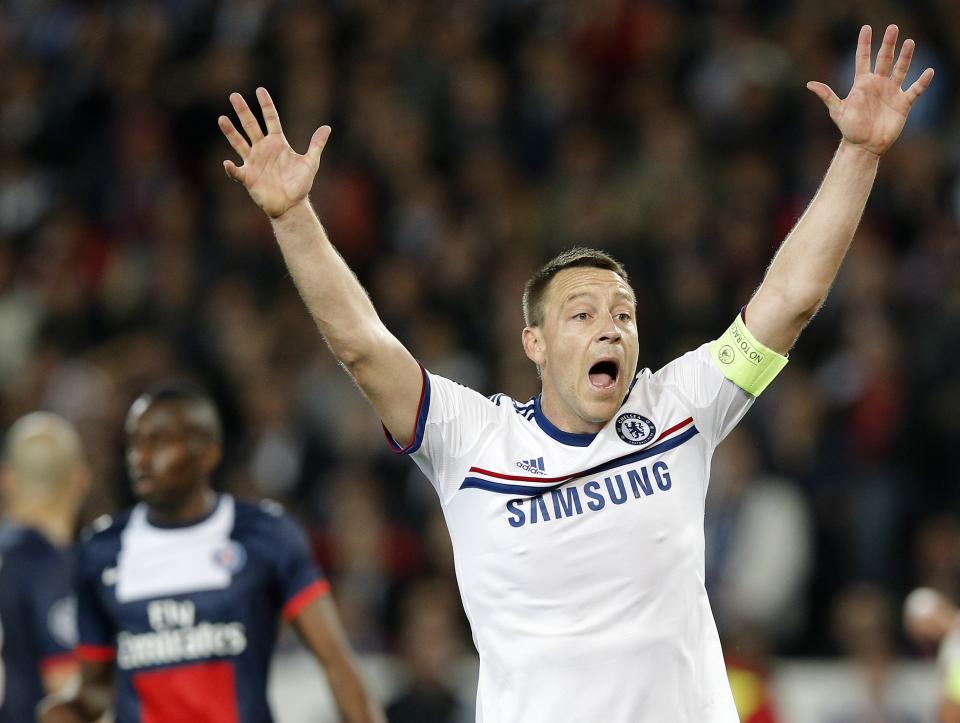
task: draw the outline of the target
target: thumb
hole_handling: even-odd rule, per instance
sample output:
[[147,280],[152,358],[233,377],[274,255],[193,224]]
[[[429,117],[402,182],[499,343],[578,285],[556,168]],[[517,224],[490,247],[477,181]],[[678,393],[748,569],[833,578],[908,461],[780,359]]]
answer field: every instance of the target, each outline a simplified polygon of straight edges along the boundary
[[228,176],[237,181],[243,184],[244,171],[242,168],[238,167],[230,160],[224,160],[223,165],[224,169]]
[[840,109],[842,102],[829,86],[821,82],[811,81],[806,84],[806,88],[819,97],[831,113]]
[[331,126],[325,125],[317,129],[312,136],[306,156],[314,168],[318,168],[319,166],[321,155],[332,132]]

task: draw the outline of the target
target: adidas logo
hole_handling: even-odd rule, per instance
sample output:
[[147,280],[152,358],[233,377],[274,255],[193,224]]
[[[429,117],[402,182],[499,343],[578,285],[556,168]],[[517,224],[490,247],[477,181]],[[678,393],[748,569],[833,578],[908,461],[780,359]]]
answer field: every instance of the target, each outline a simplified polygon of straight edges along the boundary
[[536,475],[546,475],[543,456],[535,459],[524,460],[516,462],[516,466],[523,470]]

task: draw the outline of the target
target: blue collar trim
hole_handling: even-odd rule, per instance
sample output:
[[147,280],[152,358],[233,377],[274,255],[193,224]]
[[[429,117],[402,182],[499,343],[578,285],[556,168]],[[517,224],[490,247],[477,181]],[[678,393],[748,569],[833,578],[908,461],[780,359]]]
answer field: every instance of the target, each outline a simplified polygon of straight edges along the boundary
[[580,447],[586,447],[590,445],[596,437],[598,433],[572,433],[561,430],[548,420],[542,411],[540,403],[540,395],[538,394],[534,399],[534,418],[539,427],[549,436],[559,442],[566,445]]

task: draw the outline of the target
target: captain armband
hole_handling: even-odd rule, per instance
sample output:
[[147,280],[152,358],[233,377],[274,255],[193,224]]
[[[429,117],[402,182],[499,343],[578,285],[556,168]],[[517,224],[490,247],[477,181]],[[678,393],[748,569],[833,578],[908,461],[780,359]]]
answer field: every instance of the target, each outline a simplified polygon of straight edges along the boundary
[[738,313],[733,323],[720,338],[710,343],[709,347],[711,355],[726,378],[753,396],[758,396],[779,373],[788,362],[786,357],[768,348],[755,339]]

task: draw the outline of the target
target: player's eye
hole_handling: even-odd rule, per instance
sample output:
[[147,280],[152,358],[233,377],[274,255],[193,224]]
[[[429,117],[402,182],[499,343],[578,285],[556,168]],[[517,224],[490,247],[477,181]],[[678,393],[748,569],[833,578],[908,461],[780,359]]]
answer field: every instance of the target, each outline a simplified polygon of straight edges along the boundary
[[624,312],[622,312],[615,315],[615,318],[620,321],[629,321],[631,318],[631,314]]
[[588,314],[585,312],[579,312],[572,317],[573,319],[581,321],[584,321],[588,319]]

